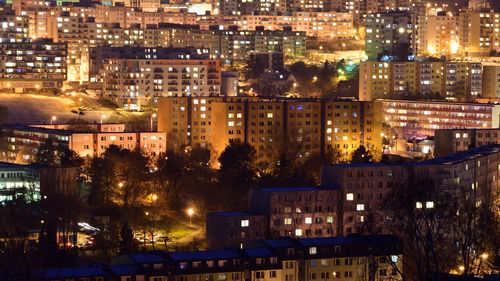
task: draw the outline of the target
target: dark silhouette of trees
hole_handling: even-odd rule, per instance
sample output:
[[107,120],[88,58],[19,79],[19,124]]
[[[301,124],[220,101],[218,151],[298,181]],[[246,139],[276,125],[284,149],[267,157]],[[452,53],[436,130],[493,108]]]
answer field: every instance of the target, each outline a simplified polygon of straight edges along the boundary
[[362,145],[361,145],[353,152],[352,156],[351,163],[355,164],[368,163],[374,162],[374,158],[372,152],[368,150]]

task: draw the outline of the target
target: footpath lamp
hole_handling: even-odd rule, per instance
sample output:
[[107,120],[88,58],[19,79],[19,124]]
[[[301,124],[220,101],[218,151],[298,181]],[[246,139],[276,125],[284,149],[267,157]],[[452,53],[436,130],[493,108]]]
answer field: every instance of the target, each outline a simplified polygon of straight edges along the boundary
[[189,217],[189,226],[192,227],[192,217],[194,213],[194,210],[191,208],[187,210],[187,213]]
[[155,114],[154,112],[151,116],[150,123],[150,130],[152,133],[153,129],[153,118],[154,120],[157,116],[156,112]]

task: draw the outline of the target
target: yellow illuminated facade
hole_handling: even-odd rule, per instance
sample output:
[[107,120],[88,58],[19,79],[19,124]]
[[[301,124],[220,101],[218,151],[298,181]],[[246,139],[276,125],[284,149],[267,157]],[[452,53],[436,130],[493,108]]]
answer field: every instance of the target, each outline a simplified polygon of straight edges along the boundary
[[381,149],[381,104],[374,102],[338,101],[303,99],[266,99],[255,97],[169,97],[159,99],[158,107],[159,111],[158,127],[159,131],[166,132],[170,139],[174,140],[173,145],[185,144],[190,145],[199,144],[203,146],[211,144],[217,153],[221,153],[231,139],[239,139],[250,144],[255,147],[258,159],[274,159],[285,146],[289,152],[305,158],[334,149],[347,156],[361,145],[371,149]]

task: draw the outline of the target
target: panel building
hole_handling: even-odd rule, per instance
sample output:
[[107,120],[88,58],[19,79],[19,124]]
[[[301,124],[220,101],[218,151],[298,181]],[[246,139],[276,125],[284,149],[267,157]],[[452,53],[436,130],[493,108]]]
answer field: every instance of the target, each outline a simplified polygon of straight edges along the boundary
[[372,100],[380,98],[444,98],[450,100],[470,99],[481,96],[482,92],[482,82],[483,80],[481,63],[463,62],[431,61],[393,62],[386,62],[366,61],[360,63],[359,96],[360,100]]
[[341,229],[343,234],[356,233],[381,233],[392,232],[388,227],[393,217],[388,206],[395,190],[418,190],[418,194],[408,204],[416,209],[433,209],[439,206],[445,210],[455,213],[458,207],[454,204],[457,193],[468,199],[459,199],[477,208],[487,198],[491,196],[498,196],[500,169],[500,145],[491,145],[471,149],[442,157],[420,162],[408,163],[383,163],[331,165],[323,167],[322,185],[327,188],[337,188],[341,190],[342,203],[340,220],[342,224]]
[[160,98],[158,104],[158,131],[166,132],[172,144],[181,144],[192,145],[197,144],[206,145],[211,144],[217,153],[221,152],[231,139],[239,139],[250,144],[255,147],[258,159],[273,159],[282,149],[284,144],[288,150],[300,157],[308,157],[315,153],[323,153],[330,149],[338,149],[346,157],[361,145],[371,149],[381,149],[381,104],[376,102],[362,102],[346,100],[326,100],[247,97],[184,97]]
[[67,51],[67,46],[63,44],[54,43],[50,41],[38,40],[33,42],[10,42],[0,44],[0,88],[15,89],[16,92],[22,92],[26,89],[53,89],[62,87],[63,82],[67,80],[67,65],[66,61]]
[[413,138],[424,138],[427,136],[433,136],[436,129],[463,129],[486,128],[499,128],[499,105],[492,104],[468,103],[435,102],[427,101],[392,100],[383,100],[383,113],[385,122],[393,128],[398,134],[400,138],[412,139]]
[[81,157],[89,157],[100,156],[111,145],[115,145],[123,149],[132,149],[139,148],[145,152],[156,155],[166,150],[166,134],[158,132],[131,132],[109,131],[77,131],[61,129],[16,125],[4,125],[1,129],[4,137],[7,141],[8,149],[5,156],[9,162],[18,163],[32,163],[40,145],[50,140],[56,146],[64,146],[74,151]]
[[494,144],[500,144],[500,129],[491,129],[489,128],[485,129],[479,128],[477,129],[440,129],[435,131],[434,141],[435,147],[435,156],[439,157],[447,155],[477,147]]

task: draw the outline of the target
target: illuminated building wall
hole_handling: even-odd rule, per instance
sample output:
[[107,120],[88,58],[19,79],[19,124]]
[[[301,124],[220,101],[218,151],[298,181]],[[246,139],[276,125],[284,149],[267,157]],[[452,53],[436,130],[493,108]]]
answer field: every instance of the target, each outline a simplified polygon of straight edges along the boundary
[[443,208],[449,211],[455,212],[456,208],[455,202],[450,202],[450,193],[463,195],[463,200],[470,200],[471,206],[479,207],[484,200],[490,196],[499,197],[495,193],[499,186],[500,171],[498,167],[500,160],[499,144],[492,147],[481,147],[425,161],[410,163],[376,163],[328,165],[323,168],[322,185],[327,188],[340,188],[342,198],[342,235],[353,233],[385,233],[389,231],[386,226],[393,218],[387,211],[387,201],[393,195],[394,188],[418,190],[432,182],[432,189],[409,203],[416,209],[422,209]]
[[459,17],[455,16],[450,13],[444,13],[444,12],[438,15],[420,16],[418,19],[418,40],[417,44],[418,48],[418,54],[434,56],[438,57],[454,55],[458,53],[460,48],[459,27]]
[[11,42],[11,43],[18,42],[25,42],[28,40],[29,30],[28,18],[25,16],[19,16],[15,15],[14,10],[11,10],[4,7],[0,7],[0,43],[4,43]]
[[385,53],[389,56],[394,56],[402,48],[412,48],[412,40],[413,28],[410,14],[402,12],[389,12],[385,13],[369,14],[365,19],[365,50],[366,54],[369,59],[377,59],[379,55]]
[[271,159],[277,155],[284,145],[288,151],[300,157],[308,157],[316,153],[322,153],[331,149],[336,149],[346,156],[362,145],[370,149],[381,149],[381,105],[374,102],[338,101],[303,99],[267,99],[256,97],[170,97],[159,99],[158,107],[159,111],[158,130],[165,132],[174,139],[179,140],[179,144],[193,145],[198,144],[205,146],[210,144],[218,154],[224,149],[230,139],[239,139],[248,143],[255,147],[258,159]]
[[197,60],[191,59],[180,60],[158,59],[108,59],[104,64],[102,73],[103,85],[102,93],[104,98],[110,99],[122,107],[129,110],[139,110],[151,100],[161,96],[192,95],[208,96],[220,94],[221,74],[221,68],[220,61],[210,60]]
[[463,129],[484,128],[499,128],[499,120],[500,106],[492,104],[468,103],[436,102],[404,100],[383,100],[383,114],[385,122],[398,132],[400,138],[408,139],[417,138],[424,138],[427,136],[434,136],[434,131],[438,129],[450,129],[459,128]]
[[30,43],[6,43],[0,44],[0,61],[2,61],[0,72],[0,88],[5,88],[14,89],[19,92],[23,92],[26,89],[36,89],[59,88],[66,79],[67,63],[66,65],[67,46],[63,44],[54,43],[50,41],[38,40]]
[[461,19],[460,20],[461,25],[460,30],[461,43],[460,47],[461,53],[466,56],[489,56],[491,51],[500,51],[500,13],[488,12],[466,12],[460,14]]
[[39,146],[43,144],[50,138],[53,142],[54,146],[61,146],[66,147],[74,151],[81,157],[91,157],[100,156],[111,145],[115,145],[123,149],[132,149],[139,148],[146,153],[157,155],[166,150],[166,134],[159,132],[100,132],[90,131],[86,132],[38,127],[10,125],[2,127],[2,132],[7,140],[8,146],[7,158],[9,162],[24,164],[34,162]]
[[420,61],[412,62],[379,62],[367,61],[360,64],[359,96],[360,100],[372,100],[380,98],[407,97],[434,97],[438,95],[442,98],[453,100],[470,95],[470,97],[480,97],[482,92],[482,67],[481,63],[462,62],[445,62],[441,61],[431,62]]
[[500,64],[483,64],[482,97],[489,98],[500,98]]

